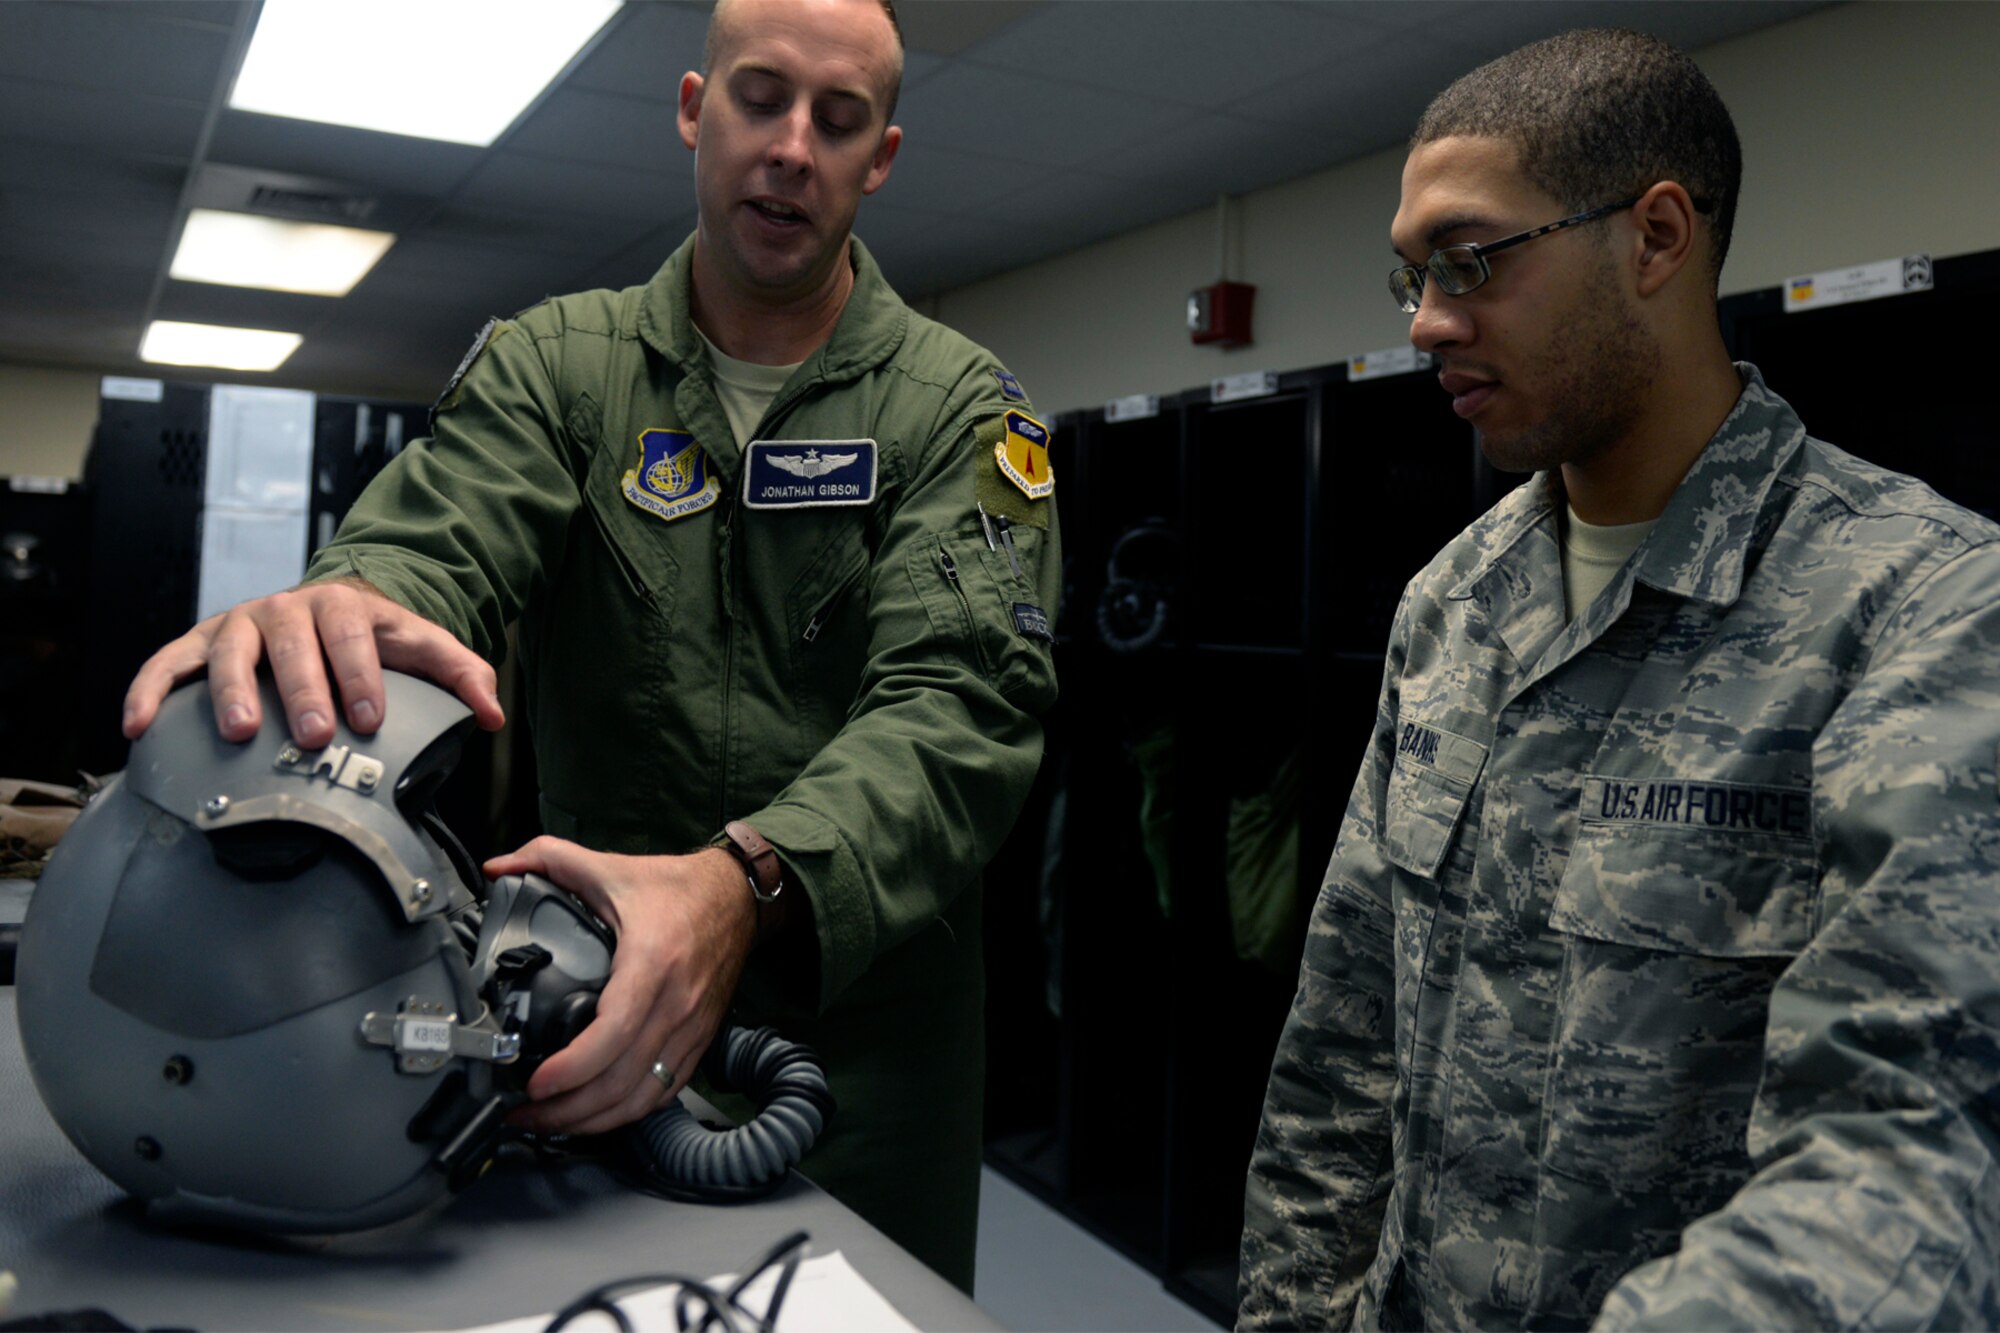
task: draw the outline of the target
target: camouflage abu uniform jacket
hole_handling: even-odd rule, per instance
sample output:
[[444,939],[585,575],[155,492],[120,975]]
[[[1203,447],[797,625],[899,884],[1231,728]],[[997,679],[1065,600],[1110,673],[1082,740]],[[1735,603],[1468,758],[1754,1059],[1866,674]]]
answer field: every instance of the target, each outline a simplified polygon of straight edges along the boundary
[[1912,482],[1808,438],[1794,413],[1745,365],[1745,391],[1626,568],[1577,621],[1565,626],[1552,476],[1521,487],[1448,546],[1408,587],[1391,636],[1377,726],[1316,906],[1296,998],[1275,1060],[1248,1183],[1239,1318],[1247,1326],[1520,1328],[1995,1327],[2000,1316],[2000,837],[2000,529]]

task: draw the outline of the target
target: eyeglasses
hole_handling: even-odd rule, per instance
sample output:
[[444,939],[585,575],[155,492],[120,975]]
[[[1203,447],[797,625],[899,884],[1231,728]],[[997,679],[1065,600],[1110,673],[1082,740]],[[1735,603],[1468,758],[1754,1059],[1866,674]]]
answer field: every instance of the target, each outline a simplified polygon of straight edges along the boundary
[[[1492,275],[1486,256],[1565,228],[1588,223],[1635,205],[1643,195],[1602,206],[1489,243],[1452,245],[1436,250],[1422,266],[1405,265],[1390,272],[1388,283],[1392,295],[1405,313],[1416,314],[1420,308],[1427,274],[1434,276],[1443,291],[1454,296],[1464,295],[1483,285]],[[1694,201],[1697,211],[1708,212],[1708,201]]]

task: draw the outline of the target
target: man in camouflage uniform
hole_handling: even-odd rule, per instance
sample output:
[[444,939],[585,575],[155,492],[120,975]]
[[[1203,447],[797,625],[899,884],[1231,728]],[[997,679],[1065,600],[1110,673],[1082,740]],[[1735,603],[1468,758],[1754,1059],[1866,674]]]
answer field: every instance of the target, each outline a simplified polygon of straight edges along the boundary
[[[1993,1327],[2000,1322],[2000,890],[1999,886],[2000,529],[1913,482],[1816,441],[1751,367],[1727,362],[1712,307],[1741,168],[1729,115],[1693,62],[1648,37],[1594,31],[1549,39],[1472,72],[1434,102],[1415,134],[1391,238],[1409,266],[1391,281],[1446,388],[1496,464],[1539,472],[1443,550],[1409,585],[1392,630],[1376,727],[1315,909],[1294,1005],[1276,1055],[1248,1181],[1239,1314],[1243,1327]],[[1490,245],[1567,215],[1578,219],[1511,246]]]

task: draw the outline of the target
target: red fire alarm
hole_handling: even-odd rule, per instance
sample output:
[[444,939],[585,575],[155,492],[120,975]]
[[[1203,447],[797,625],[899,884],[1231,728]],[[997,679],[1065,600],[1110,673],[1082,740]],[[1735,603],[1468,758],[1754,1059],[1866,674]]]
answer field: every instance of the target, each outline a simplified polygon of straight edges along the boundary
[[1239,346],[1251,343],[1252,308],[1256,289],[1254,285],[1220,280],[1213,285],[1195,290],[1188,295],[1187,320],[1193,344],[1215,344]]

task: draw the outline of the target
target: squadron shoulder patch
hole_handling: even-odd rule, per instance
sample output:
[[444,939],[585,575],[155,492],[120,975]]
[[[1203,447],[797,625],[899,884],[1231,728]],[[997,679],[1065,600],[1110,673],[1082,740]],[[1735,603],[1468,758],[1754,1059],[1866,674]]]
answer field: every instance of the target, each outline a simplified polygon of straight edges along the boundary
[[866,505],[875,499],[878,470],[878,446],[873,439],[800,441],[755,440],[747,445],[743,502],[749,509],[766,509]]
[[1003,418],[1004,433],[995,447],[995,456],[1001,474],[1031,500],[1040,500],[1054,493],[1054,480],[1048,458],[1050,434],[1044,425],[1020,411],[1008,411]]
[[676,520],[709,508],[720,498],[720,485],[709,469],[705,453],[689,432],[650,428],[639,437],[640,457],[636,467],[623,475],[622,490],[626,499],[635,506],[663,520]]

